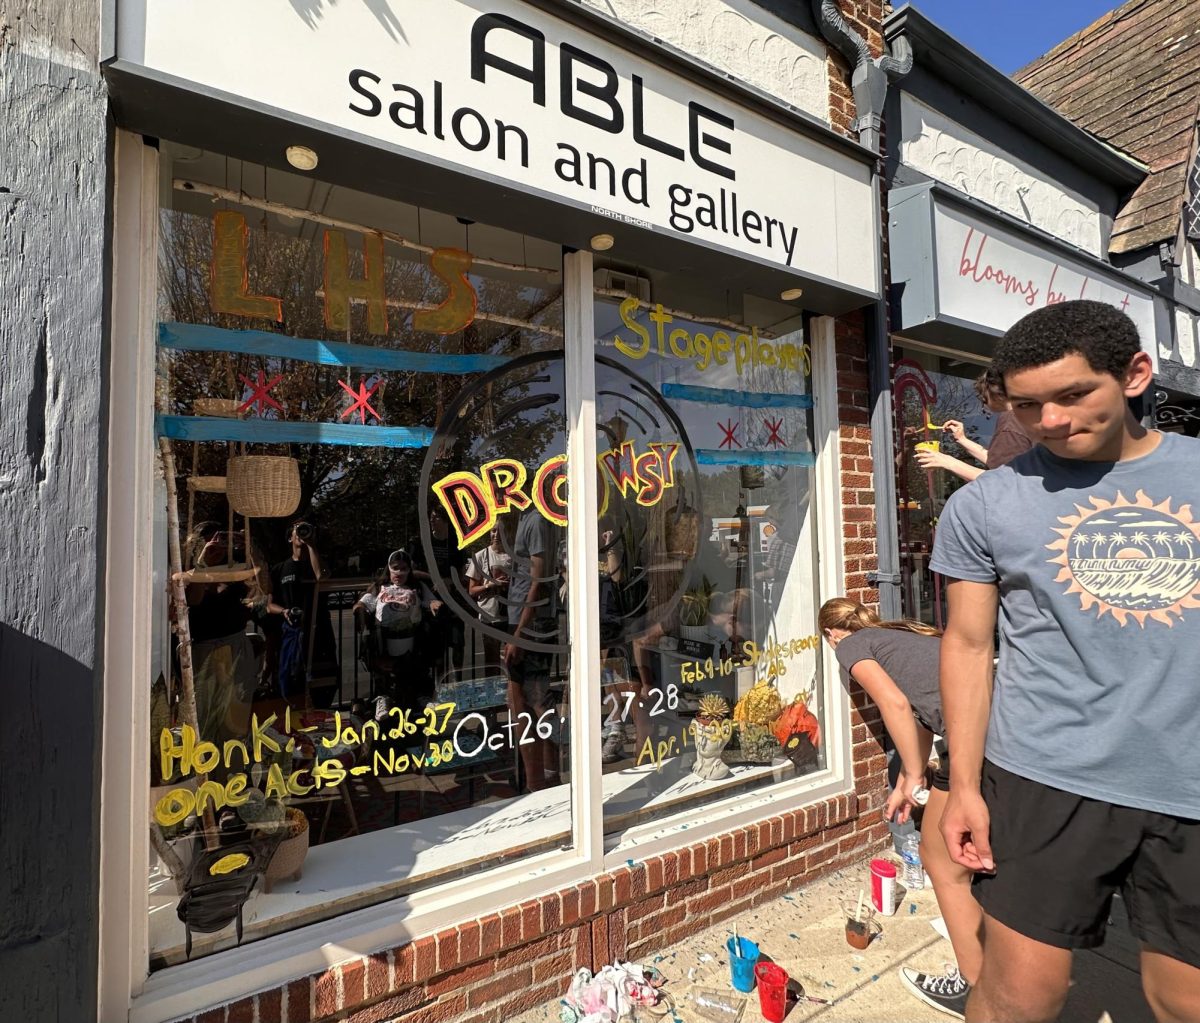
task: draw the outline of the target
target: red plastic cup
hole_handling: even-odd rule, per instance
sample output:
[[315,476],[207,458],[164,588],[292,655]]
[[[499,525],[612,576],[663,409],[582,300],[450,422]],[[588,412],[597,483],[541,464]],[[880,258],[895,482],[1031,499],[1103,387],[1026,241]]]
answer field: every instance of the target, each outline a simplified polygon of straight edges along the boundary
[[787,972],[774,963],[762,962],[755,966],[755,974],[760,1001],[760,1007],[763,1018],[771,1023],[783,1023],[786,1007],[786,996],[789,978]]
[[881,915],[888,916],[893,915],[895,911],[895,890],[897,874],[897,869],[893,864],[883,859],[874,859],[870,861],[871,901],[874,907]]

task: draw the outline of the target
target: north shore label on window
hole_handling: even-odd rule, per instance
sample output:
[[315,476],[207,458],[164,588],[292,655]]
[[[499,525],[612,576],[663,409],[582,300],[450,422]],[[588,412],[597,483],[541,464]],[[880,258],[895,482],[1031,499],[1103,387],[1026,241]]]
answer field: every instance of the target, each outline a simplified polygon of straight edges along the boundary
[[874,233],[870,176],[867,166],[538,9],[512,0],[473,4],[451,0],[409,0],[397,9],[365,4],[330,5],[311,17],[289,0],[266,0],[250,5],[228,0],[131,0],[120,7],[118,57],[123,64],[166,73],[199,87],[348,132],[391,148],[579,207],[618,222],[658,230],[869,292],[876,291],[875,246],[861,243]]

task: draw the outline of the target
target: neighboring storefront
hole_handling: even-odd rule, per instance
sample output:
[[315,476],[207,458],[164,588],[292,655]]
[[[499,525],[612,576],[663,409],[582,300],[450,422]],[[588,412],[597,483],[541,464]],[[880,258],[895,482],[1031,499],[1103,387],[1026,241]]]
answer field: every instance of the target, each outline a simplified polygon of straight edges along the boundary
[[[363,1018],[501,1018],[560,993],[571,971],[672,940],[858,854],[886,833],[876,814],[883,757],[820,647],[816,607],[873,566],[861,545],[849,565],[843,523],[859,523],[871,482],[860,429],[864,406],[837,366],[864,353],[857,311],[880,294],[871,155],[842,136],[599,16],[543,3],[424,0],[403,6],[140,2],[119,4],[108,80],[117,116],[102,836],[101,1016],[153,1023],[187,1017],[320,1019],[357,1010]],[[796,30],[792,46],[823,48]]]
[[[1147,161],[1148,173],[1118,209],[1109,246],[1109,259],[1157,289],[1163,297],[1158,334],[1159,369],[1154,396],[1155,423],[1160,429],[1195,434],[1200,427],[1200,280],[1197,273],[1200,248],[1200,158],[1197,146],[1197,123],[1200,112],[1200,55],[1194,7],[1169,0],[1149,0],[1143,3],[1124,3],[1017,72],[1013,77],[1033,94],[1122,153]],[[1148,71],[1130,76],[1119,71],[1132,62]]]
[[967,440],[988,449],[998,416],[982,406],[973,383],[987,365],[996,339],[1027,312],[1055,302],[1083,297],[1111,303],[1130,315],[1157,366],[1164,305],[1149,285],[1105,260],[1119,197],[1141,180],[1145,168],[1109,149],[1042,104],[911,8],[902,9],[885,23],[888,40],[909,39],[917,65],[889,101],[889,228],[897,485],[901,579],[906,614],[942,625],[944,610],[939,580],[927,567],[938,516],[949,495],[967,481],[948,465],[924,469],[915,458],[915,444],[933,444],[968,467],[982,464],[942,426],[948,421],[962,422]]

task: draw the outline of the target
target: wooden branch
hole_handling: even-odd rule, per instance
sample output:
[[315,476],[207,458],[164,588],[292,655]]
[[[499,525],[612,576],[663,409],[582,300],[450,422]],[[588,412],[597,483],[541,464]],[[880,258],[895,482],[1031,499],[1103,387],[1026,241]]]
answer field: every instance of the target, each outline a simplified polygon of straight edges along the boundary
[[[179,523],[175,458],[170,442],[166,437],[159,439],[160,452],[167,493],[167,529],[169,545],[169,564],[175,632],[177,636],[181,683],[180,713],[183,723],[192,727],[200,739],[192,659],[192,645],[185,583],[183,579],[182,558],[179,534]],[[215,816],[211,804],[206,804],[203,821],[206,847],[211,850],[217,847],[218,840]]]
[[152,821],[150,827],[151,840],[156,852],[167,867],[173,878],[185,880],[186,870],[181,859],[165,838],[157,822]]

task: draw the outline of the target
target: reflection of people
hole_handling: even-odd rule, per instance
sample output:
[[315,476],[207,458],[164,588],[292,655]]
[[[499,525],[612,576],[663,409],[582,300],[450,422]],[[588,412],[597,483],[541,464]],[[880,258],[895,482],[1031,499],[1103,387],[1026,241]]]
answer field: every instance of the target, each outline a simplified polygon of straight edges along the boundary
[[1019,421],[1009,408],[1008,403],[992,371],[986,369],[975,381],[974,388],[984,409],[999,416],[990,444],[986,448],[967,436],[964,424],[958,420],[947,420],[942,426],[971,457],[983,464],[983,468],[970,465],[941,451],[918,448],[914,454],[922,469],[942,468],[968,481],[975,479],[986,469],[997,469],[1030,449],[1032,442],[1022,428]]
[[[949,498],[930,566],[948,577],[948,625],[942,645],[942,694],[953,751],[951,792],[941,825],[953,859],[976,873],[974,890],[984,912],[984,960],[967,1019],[1037,1021],[1057,1018],[1070,984],[1072,950],[1101,944],[1114,891],[1120,889],[1141,949],[1142,986],[1158,1020],[1200,1020],[1200,717],[1196,707],[1200,625],[1193,617],[1200,575],[1192,510],[1200,508],[1200,446],[1192,439],[1145,430],[1127,405],[1153,381],[1153,366],[1129,318],[1108,304],[1084,300],[1051,305],[1023,317],[998,343],[993,362],[1013,410],[1037,447]],[[1000,620],[999,660],[993,681],[993,632]]]
[[[315,540],[315,527],[307,521],[299,520],[292,524],[288,534],[292,549],[291,556],[272,568],[272,599],[283,619],[280,644],[278,678],[281,694],[294,706],[304,706],[307,700],[309,655],[308,640],[311,616],[317,613],[316,584],[325,574]],[[332,658],[334,643],[332,629],[327,616],[318,616],[313,632],[313,660]]]
[[249,614],[247,601],[254,596],[243,582],[209,583],[193,581],[195,572],[226,564],[228,545],[238,539],[221,530],[217,523],[205,522],[196,526],[186,545],[194,571],[183,572],[188,612],[192,665],[199,737],[220,745],[225,739],[240,738],[248,732],[251,705],[258,678],[259,664],[245,630]]
[[[448,518],[435,495],[430,496],[428,517],[430,541],[430,550],[423,556],[418,554],[415,563],[415,577],[433,585],[432,573],[436,572],[451,595],[462,591],[463,585],[462,575],[465,558],[450,529]],[[448,652],[453,668],[458,669],[462,667],[465,633],[462,619],[453,610],[439,601],[437,610],[433,612],[432,633],[440,656]],[[414,552],[424,552],[424,544],[414,542],[409,549]]]
[[[508,619],[512,637],[502,650],[502,662],[508,677],[508,702],[511,715],[528,714],[535,726],[540,718],[557,706],[550,688],[552,653],[527,649],[525,642],[553,643],[557,641],[557,528],[531,507],[521,515],[514,541],[508,599]],[[528,786],[532,792],[558,783],[557,743],[537,735],[533,726],[533,741],[520,744],[519,749]]]
[[[841,596],[824,602],[817,621],[822,634],[834,650],[844,678],[858,683],[877,706],[901,763],[901,771],[885,807],[885,818],[905,821],[916,804],[912,791],[923,787],[934,733],[945,735],[938,682],[940,643],[937,630],[916,621],[882,621],[872,609]],[[982,955],[980,929],[982,913],[970,893],[971,872],[951,860],[945,842],[937,828],[949,791],[949,754],[943,755],[931,784],[924,817],[933,825],[921,832],[921,861],[929,874],[959,965],[943,975],[922,974],[907,968],[900,972],[907,986],[923,1000],[948,1013],[962,1019],[971,983],[977,981]]]
[[[492,528],[488,545],[473,554],[466,563],[466,572],[468,592],[477,605],[481,622],[500,628],[507,622],[507,613],[500,599],[507,594],[512,565],[511,556],[506,552],[502,528],[498,523]],[[500,641],[486,634],[482,637],[485,667],[489,670],[495,670],[500,664]]]
[[353,612],[368,615],[375,621],[382,650],[381,664],[390,669],[392,694],[404,708],[416,710],[430,694],[427,669],[429,657],[422,632],[423,610],[432,611],[442,605],[426,584],[416,578],[411,558],[405,550],[399,549],[389,555],[387,571],[355,604]]

